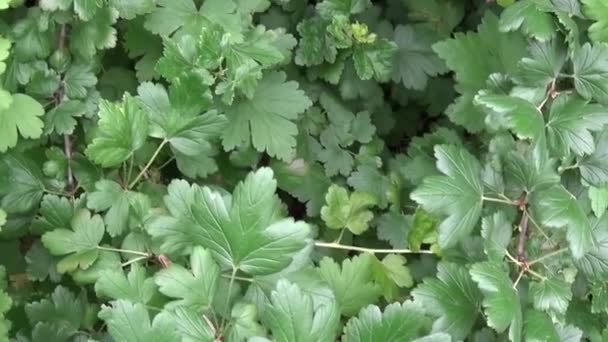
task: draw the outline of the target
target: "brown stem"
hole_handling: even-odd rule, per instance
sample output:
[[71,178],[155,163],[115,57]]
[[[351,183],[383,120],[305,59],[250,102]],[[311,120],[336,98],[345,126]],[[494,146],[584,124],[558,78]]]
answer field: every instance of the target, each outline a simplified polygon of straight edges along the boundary
[[522,216],[519,225],[519,229],[520,229],[518,242],[517,249],[517,258],[522,264],[526,264],[526,259],[527,259],[525,251],[525,244],[527,239],[528,221],[529,218],[526,210],[523,210]]
[[[72,143],[71,136],[66,134],[64,137],[64,152],[66,156],[67,162],[67,176],[68,190],[72,195],[75,190],[75,182],[72,167],[73,144]],[[58,43],[58,49],[62,50],[65,48],[67,36],[67,28],[66,24],[60,24],[60,31]],[[56,106],[60,105],[63,100],[65,90],[63,80],[63,75],[61,75],[61,80],[58,88],[54,95]]]

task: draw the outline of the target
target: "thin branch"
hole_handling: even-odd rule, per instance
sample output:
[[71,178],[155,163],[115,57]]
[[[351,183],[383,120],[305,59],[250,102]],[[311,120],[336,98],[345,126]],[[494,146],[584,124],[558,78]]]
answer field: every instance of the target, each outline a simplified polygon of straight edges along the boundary
[[[244,281],[252,283],[253,283],[256,281],[252,278],[242,277],[238,276],[234,276],[234,279],[237,280]],[[223,274],[221,275],[223,278],[230,279],[231,277],[231,275],[229,274]]]
[[505,199],[497,198],[482,196],[482,200],[484,201],[500,203],[510,205],[518,205],[519,202],[515,200]]
[[149,253],[147,253],[139,251],[130,250],[114,248],[110,247],[98,246],[97,247],[98,250],[109,251],[121,253],[131,254],[136,255],[148,257],[153,256]]
[[325,248],[338,249],[354,251],[371,253],[372,254],[418,254],[436,254],[430,250],[422,250],[416,251],[409,249],[376,249],[361,247],[338,244],[339,243],[329,243],[321,241],[315,241],[315,246]]
[[128,185],[128,189],[130,189],[134,187],[138,182],[141,178],[148,170],[160,153],[162,149],[168,141],[169,140],[163,140],[154,153],[148,162],[133,181]]
[[526,260],[525,245],[527,239],[528,221],[528,214],[524,207],[519,225],[519,229],[520,229],[518,242],[517,249],[517,258],[521,263],[526,264]]
[[515,281],[513,285],[514,290],[515,289],[522,278],[524,273],[525,273],[525,270],[522,269],[519,273],[518,276]]
[[556,250],[546,254],[536,259],[529,262],[528,265],[531,266],[537,263],[542,261],[560,254],[564,252],[568,251],[568,248],[562,248],[557,250]]
[[121,267],[125,267],[130,265],[139,261],[145,260],[149,258],[149,256],[140,256],[135,258],[134,258],[125,262],[121,264]]
[[526,272],[538,278],[543,281],[547,279],[546,277],[536,272],[531,269],[527,269]]
[[536,108],[539,112],[542,112],[542,109],[546,103],[549,99],[550,98],[554,98],[556,95],[556,78],[554,78],[551,82],[549,89],[547,90],[545,98],[542,101]]

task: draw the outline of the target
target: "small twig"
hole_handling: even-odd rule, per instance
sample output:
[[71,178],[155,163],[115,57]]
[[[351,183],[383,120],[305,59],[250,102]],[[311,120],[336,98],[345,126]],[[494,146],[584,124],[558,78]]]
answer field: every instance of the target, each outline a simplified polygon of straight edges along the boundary
[[527,269],[526,272],[538,278],[543,281],[547,279],[547,278],[540,274],[536,272],[531,269]]
[[[67,178],[68,192],[72,195],[75,191],[75,184],[72,166],[73,145],[70,135],[66,134],[64,137],[64,152],[66,156],[67,162]],[[63,75],[61,75],[60,80],[59,86],[54,95],[55,105],[59,106],[63,100],[65,93],[65,89],[63,79]],[[58,42],[58,50],[64,50],[66,42],[67,36],[67,28],[66,24],[61,24]]]
[[[252,283],[256,282],[255,281],[253,278],[249,278],[245,277],[235,276],[234,279],[237,280],[244,281]],[[231,275],[229,274],[223,274],[221,275],[223,278],[230,279],[231,277]]]
[[314,245],[318,247],[337,249],[348,250],[352,251],[365,252],[372,254],[408,254],[436,254],[430,250],[422,250],[416,251],[409,249],[376,249],[361,247],[338,244],[339,243],[329,243],[321,241],[315,241]]

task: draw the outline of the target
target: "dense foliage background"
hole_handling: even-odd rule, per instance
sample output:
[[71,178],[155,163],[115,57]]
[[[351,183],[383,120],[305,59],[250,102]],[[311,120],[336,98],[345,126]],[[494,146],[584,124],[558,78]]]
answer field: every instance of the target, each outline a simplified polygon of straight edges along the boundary
[[605,0],[379,0],[0,0],[0,341],[348,341],[608,341],[608,127],[608,11]]

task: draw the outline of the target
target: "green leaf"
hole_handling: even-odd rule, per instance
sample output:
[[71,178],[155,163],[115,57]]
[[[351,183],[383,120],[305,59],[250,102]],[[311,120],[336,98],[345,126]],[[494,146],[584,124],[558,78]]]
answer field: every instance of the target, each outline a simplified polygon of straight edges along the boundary
[[230,122],[222,137],[225,150],[247,145],[251,141],[256,150],[267,153],[272,156],[285,161],[292,160],[295,152],[297,128],[294,122],[298,115],[313,104],[304,93],[298,89],[298,83],[294,81],[286,81],[286,75],[282,72],[273,72],[266,75],[259,83],[251,99],[242,99],[234,102],[226,111],[226,116]]
[[108,297],[114,300],[120,299],[130,301],[136,303],[147,304],[152,298],[156,290],[153,278],[148,278],[144,267],[134,262],[127,276],[121,269],[103,271],[100,277],[95,284],[95,291],[98,296]]
[[107,180],[102,180],[95,183],[96,190],[90,193],[87,199],[87,207],[98,212],[107,211],[104,217],[108,233],[112,236],[118,236],[128,229],[129,211],[129,204],[130,192],[123,189],[121,185],[113,181]]
[[386,241],[394,248],[399,249],[403,249],[408,247],[407,237],[409,236],[411,227],[411,221],[412,217],[408,215],[407,216],[400,213],[389,211],[378,218],[377,234],[379,239]]
[[0,74],[3,74],[6,69],[6,64],[5,62],[9,55],[9,53],[11,46],[11,42],[7,39],[0,37]]
[[606,14],[608,14],[608,5],[604,2],[600,0],[582,0],[583,8],[584,13],[586,17],[594,21],[588,30],[589,36],[593,41],[598,42],[608,42],[608,22],[606,19]]
[[392,63],[393,57],[397,49],[397,45],[393,42],[386,39],[379,39],[371,43],[364,43],[356,45],[353,50],[353,62],[358,76],[363,80],[367,80],[372,78],[380,82],[388,81],[391,77],[392,71]]
[[154,0],[111,0],[110,5],[116,9],[119,13],[119,17],[130,20],[134,18],[139,15],[147,14],[153,11],[155,6],[153,5],[155,4]]
[[506,32],[516,30],[520,28],[528,35],[542,41],[546,41],[554,37],[557,28],[555,24],[553,16],[540,10],[536,5],[534,0],[523,0],[515,3],[507,8],[502,12],[499,25],[501,31]]
[[328,227],[334,229],[342,229],[346,228],[354,234],[359,235],[366,231],[369,227],[369,222],[373,217],[373,213],[368,209],[376,203],[374,197],[367,193],[359,192],[355,192],[349,195],[346,189],[336,185],[332,185],[328,190],[325,199],[327,204],[321,208],[321,217]]
[[508,275],[503,269],[501,264],[490,262],[481,262],[473,265],[470,271],[471,277],[477,284],[484,295],[484,299],[482,303],[485,310],[488,325],[499,333],[504,332],[510,325],[509,336],[512,341],[521,341],[522,319],[522,311],[518,294],[511,282]]
[[87,109],[85,104],[79,101],[73,100],[64,101],[45,115],[45,133],[48,134],[55,132],[62,135],[67,134],[72,134],[77,126],[77,122],[75,118],[81,117],[86,113]]
[[243,302],[237,302],[232,308],[230,315],[232,326],[230,330],[227,334],[229,340],[239,340],[248,339],[255,336],[265,335],[266,331],[258,322],[259,321],[257,308],[255,305]]
[[179,265],[173,264],[167,268],[162,270],[155,275],[155,281],[159,288],[159,291],[169,297],[180,299],[166,304],[166,308],[174,308],[178,306],[184,306],[193,308],[198,310],[205,309],[211,305],[219,283],[220,269],[213,259],[210,252],[201,247],[196,246],[190,255],[190,271]]
[[402,303],[393,303],[387,306],[383,313],[376,305],[371,305],[362,310],[357,317],[350,318],[345,327],[342,341],[349,342],[378,341],[392,342],[413,340],[420,335],[428,323],[424,316],[424,311],[421,307],[409,301]]
[[44,113],[44,109],[42,105],[33,98],[24,94],[13,94],[9,105],[5,108],[0,108],[0,152],[6,152],[8,149],[16,146],[20,135],[22,138],[33,139],[39,138],[42,135],[44,123],[40,118]]
[[419,207],[417,207],[412,219],[411,228],[407,236],[407,240],[411,249],[415,251],[420,250],[422,243],[427,242],[431,239],[436,239],[437,235],[437,220],[423,209]]
[[564,157],[568,155],[570,150],[579,156],[593,153],[595,149],[595,144],[591,131],[600,131],[608,121],[606,110],[603,106],[596,104],[590,104],[578,96],[566,95],[560,95],[553,101],[546,125],[549,145],[560,156]]
[[118,300],[111,303],[111,306],[103,305],[101,310],[98,315],[107,324],[109,334],[116,340],[127,342],[147,341],[164,342],[170,342],[178,340],[174,329],[175,323],[169,315],[162,313],[154,317],[152,324],[148,312],[143,304],[135,303],[125,300]]
[[[222,132],[226,127],[228,122],[224,116],[219,114],[214,109],[199,116],[200,108],[196,106],[191,106],[187,103],[174,103],[161,85],[155,85],[151,83],[144,83],[138,87],[139,99],[150,114],[151,123],[150,136],[167,140],[173,149],[187,156],[200,156],[202,152],[211,155],[212,143]],[[178,92],[174,91],[171,96]]]
[[0,191],[3,196],[0,203],[3,209],[8,213],[13,213],[26,212],[37,206],[42,198],[45,189],[44,178],[41,171],[42,167],[34,158],[34,155],[23,153],[15,154],[9,153],[0,156],[0,172],[4,181],[6,181],[7,187],[0,186]]
[[118,104],[103,100],[100,102],[99,121],[99,129],[96,137],[86,150],[87,156],[97,163],[104,167],[109,167],[118,165],[132,156],[133,153],[142,147],[146,140],[148,133],[148,119],[146,114],[138,105],[136,101],[133,97],[126,95],[123,99],[122,103]]
[[57,286],[48,300],[47,298],[38,301],[29,303],[25,306],[25,311],[32,326],[36,325],[41,322],[47,323],[61,327],[68,336],[76,332],[82,325],[86,308],[85,303],[66,288],[62,286]]
[[608,129],[604,128],[595,139],[595,150],[591,155],[585,156],[579,159],[577,163],[580,169],[582,179],[592,185],[600,187],[608,185]]
[[414,26],[402,26],[400,25],[395,28],[394,40],[398,47],[393,63],[393,81],[397,82],[401,81],[406,88],[421,90],[426,87],[428,78],[447,72],[444,62],[435,53],[430,46],[437,40],[432,31],[422,27]]
[[405,265],[406,261],[405,257],[395,254],[388,254],[380,262],[377,258],[373,260],[372,271],[375,282],[382,288],[383,296],[390,301],[395,300],[399,293],[399,288],[409,287],[413,287],[413,280],[409,270]]
[[318,307],[314,307],[312,299],[308,294],[304,292],[296,285],[282,279],[277,284],[276,289],[271,294],[270,303],[266,306],[262,319],[271,330],[274,341],[282,342],[301,341],[299,342],[312,341],[335,341],[339,326],[340,316],[338,307],[336,303],[332,301]]
[[517,78],[526,84],[537,86],[546,87],[552,80],[557,79],[566,61],[566,49],[555,39],[550,42],[533,42],[530,46],[530,57],[526,57],[521,60],[519,64],[520,71]]
[[42,241],[45,247],[49,250],[51,254],[59,256],[69,254],[60,261],[57,266],[59,272],[73,271],[78,268],[85,269],[89,268],[95,261],[99,255],[98,247],[103,237],[105,230],[104,224],[100,216],[91,216],[88,210],[81,210],[75,213],[72,219],[71,226],[72,230],[61,228],[45,233],[42,237]]
[[583,210],[575,197],[564,188],[560,186],[554,186],[547,189],[535,193],[532,200],[535,217],[540,225],[557,228],[567,227],[567,237],[572,254],[576,259],[580,258],[586,253],[592,250],[596,247],[597,243],[593,235],[589,221]]
[[198,311],[187,307],[177,307],[173,313],[177,334],[181,336],[183,342],[213,342],[214,340],[213,332],[208,322],[203,318],[207,317],[200,315]]
[[380,297],[381,291],[380,287],[376,284],[372,282],[373,276],[373,270],[372,268],[373,260],[371,255],[363,254],[349,259],[345,259],[342,263],[342,267],[330,258],[324,258],[320,261],[318,270],[321,277],[330,287],[334,293],[342,315],[349,316],[354,316],[362,308],[373,303]]
[[[86,60],[94,56],[97,50],[109,49],[116,47],[117,31],[113,26],[118,18],[118,12],[108,7],[104,7],[98,9],[89,21],[76,21],[72,28],[70,49]],[[88,82],[93,82],[93,77],[87,76]]]
[[484,105],[505,118],[500,118],[506,122],[506,126],[514,131],[520,139],[532,139],[539,138],[544,135],[544,128],[545,124],[541,113],[534,105],[527,101],[519,98],[503,95],[498,95],[480,94],[475,97],[475,102],[481,105]]
[[59,258],[52,256],[42,245],[39,241],[34,243],[25,256],[25,259],[27,263],[27,268],[26,270],[29,280],[42,281],[47,280],[47,276],[52,282],[57,282],[61,279],[61,275],[57,271],[57,263]]
[[189,186],[185,181],[174,181],[168,188],[168,195],[165,199],[165,203],[173,217],[167,217],[161,220],[150,229],[150,234],[162,240],[162,250],[178,251],[194,245],[200,245],[209,249],[218,263],[223,267],[240,270],[255,275],[275,273],[286,267],[291,261],[293,256],[307,245],[310,228],[306,223],[282,218],[278,213],[278,202],[275,196],[276,184],[271,169],[263,167],[248,175],[246,179],[237,185],[231,198],[223,198],[221,194],[207,187]]
[[427,278],[411,292],[415,302],[420,304],[429,313],[438,318],[433,325],[433,331],[445,331],[457,339],[463,338],[469,334],[474,325],[477,320],[478,314],[478,308],[480,304],[480,294],[465,267],[452,263],[443,262],[438,264],[437,269],[437,278]]
[[81,99],[87,97],[87,88],[91,88],[97,84],[97,79],[94,73],[91,71],[89,66],[81,64],[75,64],[70,66],[64,75],[63,82],[65,93],[70,99]]
[[547,314],[534,310],[526,310],[524,321],[526,341],[535,342],[559,342],[560,340],[554,325],[553,323]]
[[370,0],[324,0],[315,6],[317,10],[322,16],[329,18],[333,16],[342,14],[348,16],[352,14],[357,14],[362,12],[371,5]]
[[569,284],[558,278],[553,277],[539,282],[532,282],[530,285],[530,296],[532,297],[535,309],[545,311],[563,314],[566,312],[569,303],[572,298],[572,293]]
[[587,252],[582,258],[573,260],[577,267],[586,278],[590,280],[594,280],[602,282],[608,280],[608,231],[606,228],[606,220],[608,219],[608,215],[604,215],[595,221],[593,232],[592,232],[595,239],[598,243],[597,249]]
[[608,76],[605,75],[608,73],[608,46],[604,44],[596,44],[592,45],[587,43],[574,53],[572,60],[573,66],[573,71],[574,85],[578,94],[587,99],[594,99],[601,103],[608,103]]
[[512,223],[508,221],[504,211],[499,211],[491,216],[487,216],[482,219],[482,227],[481,234],[484,239],[484,250],[489,260],[499,262],[503,259],[507,252],[507,247],[511,241],[513,228]]
[[591,207],[596,217],[600,218],[604,214],[608,208],[608,187],[600,187],[590,186],[588,191],[588,195],[591,203]]
[[417,202],[426,210],[430,212],[449,216],[439,224],[439,243],[442,248],[450,247],[469,234],[477,223],[481,214],[483,193],[483,188],[481,182],[481,167],[477,159],[464,149],[460,147],[445,145],[435,146],[435,156],[437,160],[437,168],[446,176],[432,176],[425,178],[422,184],[411,193],[411,198]]
[[3,226],[6,224],[7,220],[7,214],[1,207],[0,209],[0,233],[1,231]]
[[[490,75],[496,73],[511,74],[516,71],[518,62],[526,55],[526,44],[524,38],[516,33],[500,33],[499,28],[499,19],[488,10],[484,16],[477,32],[461,33],[456,33],[453,38],[439,42],[433,45],[433,49],[446,63],[449,69],[454,71],[457,83],[455,89],[462,95],[446,110],[450,120],[472,132],[478,132],[485,127],[482,112],[473,106],[472,102],[473,98],[478,91],[487,87],[486,81]],[[475,55],[470,53],[476,51]]]

